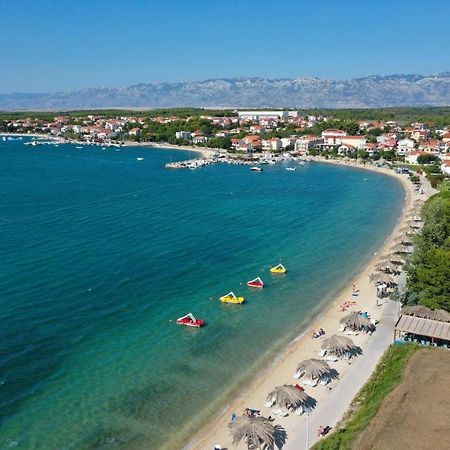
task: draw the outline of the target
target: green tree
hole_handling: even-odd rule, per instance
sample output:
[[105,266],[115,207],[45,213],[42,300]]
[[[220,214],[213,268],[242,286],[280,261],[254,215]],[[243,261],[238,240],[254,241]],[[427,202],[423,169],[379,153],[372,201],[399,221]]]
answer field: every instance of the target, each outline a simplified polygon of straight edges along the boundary
[[431,164],[439,162],[439,158],[436,156],[431,154],[428,154],[424,155],[419,155],[417,158],[418,165],[419,164]]
[[406,266],[407,276],[407,289],[405,299],[407,303],[419,303],[434,308],[440,308],[450,311],[450,181],[442,184],[441,191],[427,201],[422,210],[422,215],[424,226],[421,232],[415,239],[415,251],[409,259]]

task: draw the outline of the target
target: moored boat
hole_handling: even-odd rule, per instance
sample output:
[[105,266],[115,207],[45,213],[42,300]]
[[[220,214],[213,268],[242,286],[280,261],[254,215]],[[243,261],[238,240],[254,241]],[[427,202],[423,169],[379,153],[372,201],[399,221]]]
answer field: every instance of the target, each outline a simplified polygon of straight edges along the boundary
[[145,159],[142,157],[137,157],[137,159],[136,157],[137,161],[141,161]]
[[233,292],[229,292],[228,294],[221,297],[220,296],[220,301],[223,302],[228,303],[241,304],[244,302],[245,298],[241,296],[239,297],[236,296]]
[[264,283],[260,277],[258,277],[252,280],[247,282],[247,285],[251,287],[262,288],[264,287]]
[[177,319],[177,324],[191,327],[195,327],[198,328],[203,326],[205,322],[201,319],[196,319],[193,315],[192,313],[188,313],[188,314],[184,316]]
[[253,171],[258,172],[262,172],[263,170],[262,168],[255,166],[253,168],[252,166],[250,170]]
[[288,271],[287,270],[281,263],[276,266],[271,268],[270,271],[271,273],[280,274],[284,274]]
[[286,167],[286,170],[289,171],[294,171],[297,169],[294,167]]

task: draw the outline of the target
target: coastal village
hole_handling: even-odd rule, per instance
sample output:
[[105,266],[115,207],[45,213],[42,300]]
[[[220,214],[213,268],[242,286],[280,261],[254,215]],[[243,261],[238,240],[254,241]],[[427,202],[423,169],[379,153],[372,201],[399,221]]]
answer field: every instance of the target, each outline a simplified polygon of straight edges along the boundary
[[[49,120],[36,117],[0,120],[0,133],[42,134],[65,141],[101,145],[119,145],[125,142],[163,146],[167,144],[202,150],[215,150],[215,156],[226,155],[230,160],[252,163],[265,162],[278,155],[315,156],[364,160],[399,161],[409,165],[426,164],[434,174],[450,175],[450,124],[440,127],[430,122],[401,123],[393,120],[339,120],[331,116],[311,115],[293,110],[282,110],[226,111],[226,115],[210,115],[205,111],[195,115],[182,114],[160,115],[150,114],[109,116],[105,114],[56,115]],[[182,164],[174,167],[187,167]]]

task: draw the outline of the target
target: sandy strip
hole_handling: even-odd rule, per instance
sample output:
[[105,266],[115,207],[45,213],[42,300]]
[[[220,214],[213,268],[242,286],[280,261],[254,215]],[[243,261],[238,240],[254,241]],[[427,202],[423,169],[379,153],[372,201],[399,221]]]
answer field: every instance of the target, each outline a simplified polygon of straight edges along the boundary
[[151,148],[176,150],[191,151],[196,152],[202,155],[202,157],[207,158],[211,157],[219,151],[219,149],[205,147],[187,146],[172,145],[167,143],[161,144],[150,142],[144,142],[126,141],[123,146],[135,146]]
[[[297,365],[301,360],[318,356],[321,340],[311,338],[313,331],[323,328],[329,336],[338,332],[339,320],[350,311],[364,310],[370,313],[372,318],[379,319],[387,302],[376,306],[376,288],[369,282],[369,276],[374,270],[374,265],[388,253],[392,243],[398,235],[398,229],[402,227],[408,219],[408,212],[419,195],[415,193],[412,185],[406,175],[400,175],[389,169],[379,168],[369,165],[363,166],[357,162],[332,161],[315,158],[315,160],[347,166],[352,166],[387,174],[400,180],[405,190],[405,203],[402,215],[397,225],[382,247],[362,270],[337,297],[335,301],[324,310],[311,324],[307,331],[301,330],[303,336],[292,343],[283,355],[277,358],[275,364],[255,375],[255,379],[247,386],[242,389],[242,393],[195,435],[185,448],[213,450],[215,444],[219,444],[224,448],[230,449],[234,448],[227,427],[230,421],[232,413],[241,414],[246,407],[260,408],[263,416],[269,416],[272,410],[265,406],[266,395],[276,386],[284,384],[296,384],[297,380],[293,376]],[[277,419],[275,423],[282,425],[286,429],[288,436],[287,444],[294,438],[300,418],[296,415],[291,414],[287,417]],[[325,401],[329,392],[327,388],[323,386],[312,388],[305,388],[307,392],[317,400],[318,404]],[[345,376],[350,366],[344,361],[340,361],[331,365],[339,371],[341,381]],[[364,333],[350,338],[364,350],[370,337]],[[346,301],[356,301],[356,305],[352,306],[345,312],[340,311],[339,306]],[[352,296],[353,284],[360,291],[358,297]],[[245,449],[246,445],[242,443],[236,448]],[[423,194],[420,199],[426,199]],[[332,382],[331,386],[338,382]]]

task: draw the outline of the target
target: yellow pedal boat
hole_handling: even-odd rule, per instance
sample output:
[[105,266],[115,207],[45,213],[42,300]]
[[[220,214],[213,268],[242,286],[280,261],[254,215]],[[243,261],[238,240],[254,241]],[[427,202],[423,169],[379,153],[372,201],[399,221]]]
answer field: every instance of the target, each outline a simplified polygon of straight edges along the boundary
[[243,297],[238,297],[232,292],[229,293],[221,297],[220,296],[220,301],[223,302],[227,303],[242,304],[245,300],[245,298]]
[[271,268],[270,271],[271,273],[278,274],[284,274],[288,271],[287,270],[281,263],[276,266]]

